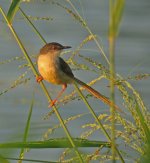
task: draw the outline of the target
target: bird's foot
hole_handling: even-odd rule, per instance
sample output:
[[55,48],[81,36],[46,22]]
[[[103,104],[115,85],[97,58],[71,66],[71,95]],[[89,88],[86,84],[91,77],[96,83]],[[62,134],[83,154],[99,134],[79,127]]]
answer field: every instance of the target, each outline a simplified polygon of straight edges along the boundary
[[36,79],[36,80],[39,84],[43,79],[43,77],[41,76],[37,76]]
[[47,107],[53,107],[57,101],[57,99],[55,99],[51,101],[49,106]]

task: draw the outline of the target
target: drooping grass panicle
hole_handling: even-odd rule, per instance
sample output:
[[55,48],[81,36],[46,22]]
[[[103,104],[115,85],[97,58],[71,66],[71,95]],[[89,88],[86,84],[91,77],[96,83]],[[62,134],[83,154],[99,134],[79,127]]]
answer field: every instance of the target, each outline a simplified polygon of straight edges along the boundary
[[6,89],[0,91],[0,96],[10,91],[10,90],[15,88],[22,84],[26,84],[30,79],[30,77],[26,77],[27,73],[27,71],[26,71],[20,75],[8,88],[4,88]]

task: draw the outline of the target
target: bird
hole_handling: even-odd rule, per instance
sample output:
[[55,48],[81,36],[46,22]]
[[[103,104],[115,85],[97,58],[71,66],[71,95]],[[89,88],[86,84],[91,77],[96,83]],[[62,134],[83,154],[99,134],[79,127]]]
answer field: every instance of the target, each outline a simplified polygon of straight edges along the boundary
[[64,46],[59,43],[55,42],[51,42],[44,45],[40,50],[37,60],[38,70],[40,75],[37,76],[36,79],[39,84],[42,80],[45,80],[50,83],[57,85],[62,85],[62,88],[57,97],[53,100],[51,102],[49,106],[50,107],[54,106],[60,97],[66,89],[68,84],[72,84],[75,82],[80,85],[84,88],[91,94],[106,104],[110,106],[112,106],[116,109],[120,111],[120,108],[111,101],[105,96],[100,93],[93,88],[88,85],[79,79],[75,77],[71,69],[67,63],[60,57],[60,55],[63,50],[71,48],[71,46]]

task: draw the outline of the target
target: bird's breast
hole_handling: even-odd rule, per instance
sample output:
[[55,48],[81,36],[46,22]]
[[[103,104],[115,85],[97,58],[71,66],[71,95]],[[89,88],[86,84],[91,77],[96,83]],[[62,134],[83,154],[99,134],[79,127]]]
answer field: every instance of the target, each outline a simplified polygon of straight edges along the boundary
[[39,72],[44,79],[45,80],[51,83],[56,84],[60,84],[69,83],[69,81],[70,79],[61,71],[59,67],[60,67],[59,64],[59,58],[57,57],[52,56],[54,57],[52,57],[48,55],[39,55],[38,60],[37,59],[38,68]]

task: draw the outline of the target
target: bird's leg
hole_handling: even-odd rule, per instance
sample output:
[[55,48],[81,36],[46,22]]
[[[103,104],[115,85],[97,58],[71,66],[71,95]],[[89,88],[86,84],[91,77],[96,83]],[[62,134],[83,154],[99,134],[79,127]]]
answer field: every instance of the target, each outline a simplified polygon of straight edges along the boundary
[[39,84],[43,79],[43,77],[39,75],[40,76],[36,76],[36,80]]
[[58,100],[58,99],[63,93],[66,89],[67,88],[67,84],[63,84],[62,86],[62,90],[59,92],[57,97],[53,100],[51,102],[49,106],[50,107],[54,106],[55,104]]

